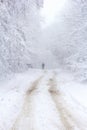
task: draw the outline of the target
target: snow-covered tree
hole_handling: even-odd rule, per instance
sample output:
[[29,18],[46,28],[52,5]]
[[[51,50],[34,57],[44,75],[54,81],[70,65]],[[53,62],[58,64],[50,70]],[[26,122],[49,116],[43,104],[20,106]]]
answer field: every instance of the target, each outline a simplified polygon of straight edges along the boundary
[[33,51],[32,53],[32,48],[33,44],[37,44],[38,34],[40,30],[40,23],[39,8],[37,8],[41,6],[41,4],[39,0],[37,5],[37,0],[1,0],[0,3],[0,72],[2,73],[4,72],[8,72],[8,70],[15,72],[22,71],[26,70],[32,62],[35,57],[35,55]]
[[[54,50],[54,54],[56,51],[56,55],[57,57],[61,56],[60,61],[62,61],[62,64],[72,71],[74,71],[76,74],[77,75],[82,77],[82,79],[87,78],[87,65],[86,67],[87,61],[87,28],[87,1],[77,0],[67,0],[66,4],[65,5],[64,11],[61,16],[60,18],[61,20],[60,24],[57,26],[57,33],[58,38],[56,38],[57,48],[55,52]],[[59,27],[59,25],[60,25],[62,26]]]
[[75,74],[80,76],[83,78],[87,78],[87,1],[85,0],[66,0],[64,7],[62,8],[60,12],[58,12],[55,18],[55,22],[46,29],[45,30],[44,36],[46,40],[47,41],[43,41],[48,44],[48,49],[49,47],[54,56],[56,56],[56,62],[62,66],[64,67],[62,68],[67,68],[72,71],[76,73]]

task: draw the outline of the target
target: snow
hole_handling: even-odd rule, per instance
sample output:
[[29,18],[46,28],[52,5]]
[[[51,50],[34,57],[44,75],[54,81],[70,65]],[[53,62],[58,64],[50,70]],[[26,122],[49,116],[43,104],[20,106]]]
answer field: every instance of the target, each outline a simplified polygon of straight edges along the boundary
[[[86,102],[87,96],[86,97],[87,90],[86,85],[80,83],[76,83],[74,80],[73,76],[67,73],[57,69],[55,70],[43,70],[45,71],[39,70],[34,70],[36,69],[32,70],[27,71],[29,72],[17,74],[11,79],[5,83],[1,84],[0,91],[0,129],[3,130],[15,129],[16,130],[35,129],[41,130],[54,129],[59,129],[59,130],[67,128],[72,126],[74,130],[78,130],[81,128],[85,130],[86,130],[87,126],[86,127],[87,117],[87,100]],[[49,91],[49,90],[54,92],[58,90],[62,95],[58,96],[57,103],[62,107],[57,108],[55,104],[55,97],[53,97]],[[52,82],[53,78],[55,78],[53,90],[51,90],[49,82]],[[34,81],[36,86],[35,90],[32,91],[32,89]],[[27,89],[29,91],[30,89],[30,94],[26,96]],[[70,115],[71,113],[71,118],[67,115],[69,114],[64,112],[68,111]],[[56,83],[58,84],[56,90],[55,87]],[[63,117],[60,116],[65,116],[64,120],[63,121]],[[61,115],[61,113],[64,114],[64,115]],[[65,126],[64,123],[63,125],[65,119]]]
[[78,104],[84,107],[84,108],[87,107],[87,99],[86,101],[87,97],[86,93],[87,91],[87,87],[86,86],[87,84],[83,82],[84,83],[80,82],[77,82],[77,81],[73,75],[74,74],[68,73],[67,74],[65,70],[65,72],[61,70],[61,72],[59,72],[57,80],[58,80],[60,87],[61,90],[62,88],[62,92],[63,90],[66,95],[68,93],[71,98],[73,98],[73,101],[74,99],[77,103]]
[[[14,118],[16,118],[23,104],[24,96],[25,92],[30,85],[33,81],[34,80],[38,77],[36,76],[39,76],[43,73],[39,71],[38,73],[36,70],[32,70],[34,71],[29,71],[29,73],[28,75],[26,71],[26,73],[22,75],[23,74],[17,74],[8,81],[5,82],[7,83],[1,83],[0,92],[0,126],[1,130],[5,130],[10,128],[12,124],[13,121],[14,123]],[[22,81],[22,85],[21,83]]]
[[28,64],[35,64],[34,60],[36,59],[36,55],[38,58],[36,51],[33,52],[34,46],[34,45],[39,42],[37,41],[40,30],[40,21],[39,10],[40,6],[38,9],[37,1],[35,0],[15,0],[9,1],[11,0],[5,0],[7,1],[0,2],[0,40],[0,75],[2,75],[2,76],[9,73],[9,72],[14,73],[18,72],[22,72],[26,71],[29,67],[28,68]]
[[[2,0],[0,3],[0,130],[49,130],[87,130],[87,44],[86,46],[87,40],[87,1],[63,0],[59,1],[57,0],[53,1],[49,4],[50,1],[45,1],[45,7],[43,4],[44,0]],[[41,70],[43,62],[45,66],[45,70]],[[43,18],[42,12],[45,13]],[[41,9],[42,5],[44,7],[45,8]]]
[[[87,3],[82,1],[67,0],[55,1],[51,1],[51,4],[49,4],[49,0],[45,1],[45,5],[43,9],[42,9],[46,14],[48,9],[49,10],[54,9],[53,13],[47,14],[47,22],[50,24],[44,28],[41,28],[41,23],[45,24],[45,17],[44,19],[40,13],[41,9],[37,6],[42,6],[43,2],[43,0],[39,1],[33,0],[18,1],[14,0],[13,1],[8,0],[1,2],[0,3],[0,36],[1,34],[0,41],[0,79],[6,74],[10,73],[14,73],[23,72],[27,70],[32,66],[34,68],[39,68],[40,70],[42,62],[46,63],[46,68],[50,69],[59,68],[63,68],[68,70],[72,73],[74,74],[75,78],[79,81],[86,82],[87,78],[87,66],[86,68],[87,60],[87,49],[86,40],[87,42],[86,34],[87,16],[86,14],[87,10],[86,5]],[[52,16],[53,23],[51,25],[49,22],[50,18],[48,18]],[[41,3],[36,3],[39,2]]]
[[[52,6],[54,10],[56,10],[55,14],[55,18],[53,18],[53,22],[47,26],[42,31],[42,38],[41,36],[42,43],[40,43],[44,45],[43,49],[44,48],[45,48],[51,51],[52,55],[56,58],[55,62],[58,66],[59,67],[60,65],[60,68],[66,69],[72,73],[78,81],[86,82],[87,78],[87,40],[87,2],[85,1],[66,0],[63,7],[59,13],[57,9],[58,6]],[[56,3],[52,4],[54,5]],[[48,19],[50,18],[48,17],[47,17]],[[46,21],[49,22],[49,21],[50,20]],[[44,21],[43,24],[45,24]],[[50,64],[51,66],[51,63]],[[56,66],[55,67],[56,69]]]

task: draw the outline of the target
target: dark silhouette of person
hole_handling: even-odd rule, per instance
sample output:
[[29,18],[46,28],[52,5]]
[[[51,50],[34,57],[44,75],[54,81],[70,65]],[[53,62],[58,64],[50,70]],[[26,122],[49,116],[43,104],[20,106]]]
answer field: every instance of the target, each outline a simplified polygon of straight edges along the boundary
[[45,67],[45,64],[43,62],[42,64],[42,69],[46,68]]

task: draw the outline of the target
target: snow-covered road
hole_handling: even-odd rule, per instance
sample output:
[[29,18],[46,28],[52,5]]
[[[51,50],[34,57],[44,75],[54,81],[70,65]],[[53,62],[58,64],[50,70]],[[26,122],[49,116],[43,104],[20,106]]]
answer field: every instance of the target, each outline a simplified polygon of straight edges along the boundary
[[69,94],[64,93],[67,89],[64,90],[64,86],[62,90],[57,79],[58,77],[57,73],[54,71],[50,73],[48,72],[42,73],[38,75],[37,76],[33,82],[29,84],[29,87],[25,87],[26,89],[25,93],[24,91],[23,105],[22,103],[21,108],[19,111],[12,124],[11,125],[10,129],[6,128],[6,127],[1,128],[0,130],[87,130],[87,112],[85,108],[81,106],[70,97]]
[[82,122],[75,118],[77,117],[72,113],[73,109],[69,110],[70,108],[66,102],[64,98],[64,96],[62,92],[58,87],[57,80],[56,81],[56,76],[55,72],[53,72],[53,76],[49,77],[51,76],[45,77],[46,76],[41,76],[36,80],[32,83],[31,88],[30,86],[26,93],[24,102],[22,110],[16,120],[14,124],[13,125],[11,130],[47,130],[51,129],[60,130],[87,130],[87,122],[85,122],[86,127],[85,125],[84,127]]

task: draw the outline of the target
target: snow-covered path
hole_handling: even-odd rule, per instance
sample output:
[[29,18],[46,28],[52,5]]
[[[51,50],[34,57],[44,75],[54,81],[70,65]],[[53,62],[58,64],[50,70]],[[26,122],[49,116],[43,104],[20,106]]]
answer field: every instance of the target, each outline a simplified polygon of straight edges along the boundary
[[[60,72],[54,71],[44,71],[46,72],[40,71],[34,71],[36,70],[29,72],[26,74],[19,75],[15,77],[13,81],[11,80],[9,84],[5,84],[5,86],[0,88],[0,130],[87,130],[87,108],[85,107],[81,104],[79,104],[78,99],[79,95],[77,92],[77,97],[75,96],[74,98],[72,90],[74,91],[72,82],[66,81],[63,77],[59,76],[61,74],[57,74]],[[74,89],[76,90],[80,90],[81,92],[81,86],[78,87]],[[82,91],[84,88],[84,86],[82,86]],[[66,82],[70,84],[67,85]]]
[[[65,97],[63,96],[65,96],[62,91],[58,85],[56,78],[56,74],[54,71],[53,74],[50,76],[49,74],[45,74],[41,76],[38,77],[32,84],[26,92],[24,102],[22,110],[19,114],[11,129],[12,130],[54,130],[87,130],[87,118],[83,120],[82,120],[78,117],[77,118],[76,113],[73,113],[73,109],[71,105],[70,107]],[[84,118],[84,117],[85,112],[82,116],[83,116],[82,119]],[[80,113],[77,113],[78,116],[79,114]],[[76,111],[78,112],[78,110]]]

